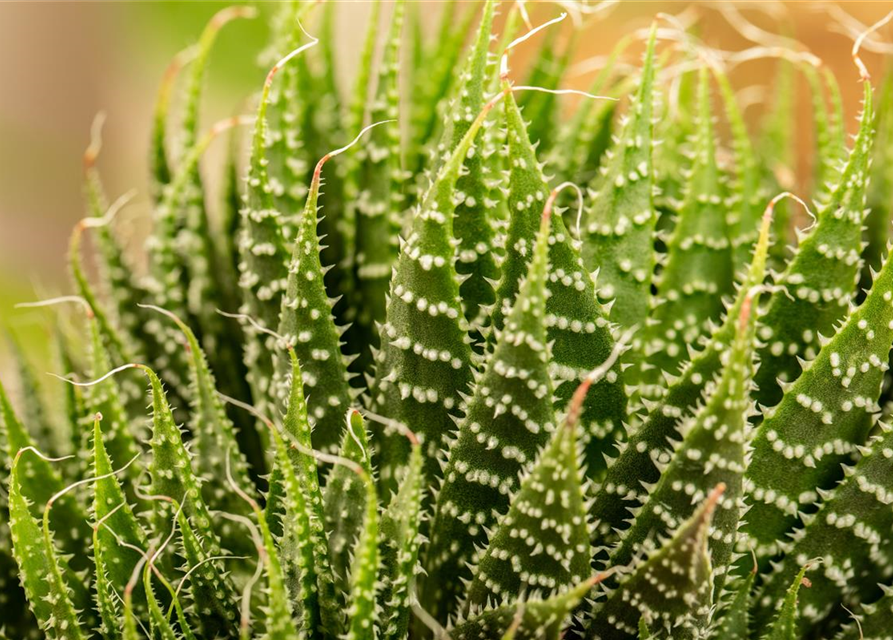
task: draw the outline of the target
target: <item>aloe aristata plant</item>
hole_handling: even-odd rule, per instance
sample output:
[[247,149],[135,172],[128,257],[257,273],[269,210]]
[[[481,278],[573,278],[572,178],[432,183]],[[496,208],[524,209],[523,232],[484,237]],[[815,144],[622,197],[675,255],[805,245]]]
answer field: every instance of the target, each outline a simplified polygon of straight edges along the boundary
[[[524,3],[445,3],[437,36],[426,36],[417,2],[374,3],[351,94],[342,94],[335,74],[335,16],[341,5],[291,0],[277,6],[254,115],[234,117],[202,131],[198,118],[206,66],[219,29],[256,13],[245,6],[223,10],[166,71],[156,106],[150,158],[154,230],[147,241],[148,269],[136,270],[116,231],[115,216],[132,195],[109,204],[100,177],[100,120],[84,158],[88,215],[73,231],[70,248],[71,294],[34,305],[73,305],[65,323],[54,322],[58,379],[39,379],[27,354],[17,350],[19,394],[0,388],[0,638],[419,640],[695,638],[890,638],[893,627],[893,434],[884,419],[891,381],[888,364],[893,338],[893,262],[885,256],[891,219],[888,143],[893,137],[893,91],[875,99],[875,86],[858,52],[890,16],[869,28],[847,22],[864,97],[856,135],[847,145],[838,82],[819,59],[786,40],[737,52],[712,50],[670,15],[620,41],[587,93],[567,87],[574,43],[605,5],[564,3],[536,27]],[[726,69],[757,56],[777,59],[782,79],[802,72],[811,92],[817,155],[808,199],[780,190],[791,155],[792,96],[784,85],[760,130],[752,132]],[[227,131],[233,140],[223,194],[209,192],[199,167],[205,149]],[[522,80],[511,56],[520,47],[534,51],[529,79]],[[763,39],[736,9],[722,12],[747,37]],[[184,115],[171,131],[171,95],[182,86]],[[813,218],[806,229],[784,226],[798,206]],[[85,238],[94,250],[98,282],[84,268]],[[639,44],[641,64],[624,60]]]

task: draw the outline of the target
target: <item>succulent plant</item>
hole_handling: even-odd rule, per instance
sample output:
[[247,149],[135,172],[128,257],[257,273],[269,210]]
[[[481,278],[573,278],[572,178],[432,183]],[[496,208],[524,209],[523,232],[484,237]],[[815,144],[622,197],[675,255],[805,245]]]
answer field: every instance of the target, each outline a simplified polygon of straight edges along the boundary
[[[423,35],[417,3],[375,1],[352,96],[339,93],[332,28],[338,4],[291,0],[277,6],[255,118],[233,117],[200,133],[198,118],[208,57],[220,27],[256,12],[241,6],[215,14],[194,48],[176,58],[165,74],[155,111],[150,163],[154,228],[147,241],[148,269],[138,269],[116,234],[114,218],[127,196],[108,206],[99,172],[100,120],[85,156],[87,214],[69,245],[73,294],[33,304],[77,304],[77,312],[51,321],[60,379],[39,380],[27,353],[16,347],[17,395],[0,386],[0,638],[419,640],[695,638],[890,638],[893,620],[893,432],[887,423],[893,338],[893,262],[888,257],[893,91],[889,79],[880,100],[854,45],[864,98],[856,137],[846,146],[838,81],[816,57],[785,47],[747,49],[740,57],[776,56],[781,84],[758,136],[752,137],[725,67],[729,53],[712,50],[666,15],[617,44],[589,93],[563,88],[578,32],[564,42],[556,25],[566,14],[531,29],[524,4],[446,2],[436,38]],[[810,206],[782,188],[791,159],[791,78],[802,71],[812,94],[816,151]],[[234,131],[219,218],[199,162],[215,136],[250,123],[245,141]],[[516,80],[512,51],[542,41],[526,81]],[[184,114],[172,132],[169,104],[185,67]],[[621,57],[638,42],[645,53],[635,74],[620,68]],[[99,282],[87,277],[83,238],[92,240]],[[814,218],[804,230],[792,227],[797,202]],[[570,118],[561,95],[583,94]],[[581,16],[592,6],[562,3]],[[390,23],[377,43],[382,14]]]

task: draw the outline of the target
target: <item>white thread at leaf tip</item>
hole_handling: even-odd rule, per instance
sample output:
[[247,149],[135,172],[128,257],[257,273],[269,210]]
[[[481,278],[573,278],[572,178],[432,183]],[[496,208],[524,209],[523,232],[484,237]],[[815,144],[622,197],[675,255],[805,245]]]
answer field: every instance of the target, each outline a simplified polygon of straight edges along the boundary
[[[554,24],[560,23],[567,17],[567,13],[563,12],[560,16],[544,23],[537,27],[531,29],[525,34],[514,40],[507,45],[503,51],[500,63],[500,78],[506,78],[508,71],[508,53],[510,50],[526,41],[544,29]],[[522,10],[522,16],[526,15],[526,10]],[[529,16],[526,21],[529,26]],[[523,7],[523,2],[518,5]]]
[[861,623],[859,619],[854,612],[845,606],[841,604],[841,607],[848,613],[856,624],[859,635],[859,640],[864,640],[863,629],[862,631]]
[[533,29],[533,25],[526,7],[526,0],[516,0],[515,6],[517,6],[520,13],[523,21],[528,28],[529,29]]
[[811,210],[806,202],[798,196],[790,192],[785,191],[779,194],[772,198],[772,199],[767,207],[767,213],[771,214],[774,210],[774,207],[783,199],[788,198],[793,200],[802,206],[811,219],[813,224],[805,230],[807,230],[817,223],[817,218]]
[[112,376],[126,369],[138,368],[144,365],[129,363],[115,368],[99,378],[88,382],[78,382],[51,372],[47,372],[48,375],[78,387],[89,387],[100,383]]
[[365,478],[366,474],[362,467],[353,461],[343,457],[326,453],[313,449],[309,449],[297,441],[293,435],[278,428],[273,421],[261,413],[257,408],[250,404],[231,397],[217,390],[218,396],[225,402],[233,405],[247,411],[263,422],[269,429],[274,429],[302,454],[310,456],[319,461],[333,464],[337,464],[349,467],[360,475]]
[[137,306],[141,308],[153,310],[164,315],[175,322],[180,328],[189,329],[188,325],[184,322],[174,313],[166,309],[156,305],[138,303]]
[[70,484],[65,487],[52,496],[46,503],[46,507],[44,515],[46,519],[52,505],[56,500],[75,488],[94,482],[112,477],[122,473],[134,463],[142,454],[138,453],[127,463],[118,469],[102,475],[80,480]]
[[308,33],[304,29],[299,20],[298,21],[298,25],[302,31],[311,41],[311,42],[304,44],[292,51],[277,62],[273,66],[268,74],[267,81],[267,85],[271,82],[276,73],[294,57],[318,44],[319,40]]
[[137,189],[133,188],[118,197],[108,208],[102,217],[91,217],[83,218],[78,224],[83,228],[95,228],[105,226],[111,223],[122,209],[128,205],[138,193]]
[[100,110],[95,115],[90,128],[90,141],[84,155],[92,161],[95,161],[101,151],[103,142],[102,135],[103,128],[107,118],[106,110]]
[[370,130],[380,125],[397,122],[396,118],[380,121],[371,124],[363,128],[352,141],[343,147],[330,152],[326,154],[325,158],[330,159],[339,155],[347,151],[360,141],[361,138]]
[[47,307],[62,303],[77,303],[82,305],[85,309],[90,310],[91,308],[87,302],[83,297],[75,295],[65,295],[52,298],[30,302],[15,303],[14,308],[36,308]]
[[[738,33],[748,40],[766,46],[782,46],[786,45],[803,50],[803,44],[793,39],[769,32],[757,26],[744,17],[733,3],[719,3],[721,4],[715,5],[726,20]],[[766,44],[767,42],[784,43],[779,45],[771,44]]]
[[248,314],[238,313],[231,313],[216,309],[217,313],[225,317],[240,320],[244,320],[246,321],[259,332],[264,333],[273,337],[285,344],[290,343],[284,337],[272,330],[263,326],[256,320]]
[[862,79],[868,79],[870,75],[867,68],[859,56],[859,50],[864,40],[878,29],[889,23],[893,17],[893,11],[891,11],[860,34],[854,43],[852,51],[853,60],[859,71]]
[[26,451],[30,451],[45,461],[54,463],[72,459],[76,457],[74,454],[60,457],[54,457],[48,456],[40,451],[34,445],[30,445],[19,449],[16,455],[16,460]]
[[237,495],[247,502],[255,512],[260,513],[260,505],[244,491],[233,478],[231,472],[231,455],[232,447],[230,446],[226,450],[225,469],[226,478],[228,482]]
[[105,521],[116,513],[125,506],[126,502],[121,502],[104,516],[94,523],[93,527],[94,531],[98,531],[99,528],[105,526]]
[[724,57],[727,62],[732,66],[748,61],[772,57],[777,58],[782,58],[797,63],[803,62],[817,68],[822,67],[823,63],[821,59],[810,51],[799,51],[784,47],[774,46],[756,46],[736,52],[727,52],[717,49],[712,50]]
[[511,91],[526,91],[524,90],[535,91],[558,95],[578,95],[592,99],[601,99],[613,101],[619,101],[619,98],[610,96],[605,96],[593,94],[581,90],[569,89],[548,89],[543,87],[531,86],[513,86]]
[[222,555],[207,557],[192,567],[185,573],[177,584],[175,591],[175,597],[178,597],[183,586],[194,571],[195,571],[205,564],[219,560],[245,560],[249,558],[248,556]]
[[619,358],[627,349],[638,327],[634,325],[625,331],[617,342],[606,360],[587,374],[585,380],[592,384],[598,383],[616,363]]
[[231,117],[217,122],[212,126],[207,135],[208,142],[220,134],[228,130],[238,126],[246,126],[253,125],[256,121],[256,116],[244,114]]
[[411,609],[416,616],[433,634],[436,640],[452,640],[447,630],[420,604],[415,583],[413,580],[412,587]]
[[179,502],[177,510],[174,515],[172,522],[172,527],[169,535],[153,554],[149,557],[148,562],[149,566],[152,567],[155,561],[160,555],[173,538],[176,530],[179,517],[184,507],[187,497],[185,494],[183,500]]
[[[392,426],[402,434],[414,442],[418,443],[418,435],[405,424],[401,422],[381,415],[365,409],[360,409],[356,411],[362,416],[371,420],[387,426]],[[350,418],[350,412],[355,411],[352,408],[348,414],[348,421]]]
[[[817,8],[827,12],[832,19],[837,21],[829,27],[830,30],[841,29],[837,32],[855,39],[862,32],[869,27],[845,11],[837,3],[820,3]],[[893,45],[886,43],[877,41],[870,38],[875,34],[871,34],[863,40],[862,45],[863,49],[877,53],[889,54],[893,52]]]

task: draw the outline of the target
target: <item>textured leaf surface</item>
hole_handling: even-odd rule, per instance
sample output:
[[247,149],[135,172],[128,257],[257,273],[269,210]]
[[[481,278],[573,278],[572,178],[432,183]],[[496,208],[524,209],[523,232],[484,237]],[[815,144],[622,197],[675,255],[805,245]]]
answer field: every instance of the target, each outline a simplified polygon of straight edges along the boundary
[[482,376],[478,378],[466,417],[460,422],[458,438],[451,448],[431,528],[431,543],[426,552],[423,603],[434,615],[445,618],[462,592],[455,576],[472,577],[467,564],[475,560],[475,549],[487,543],[487,532],[508,509],[510,496],[518,491],[520,473],[531,464],[555,427],[545,322],[548,245],[551,221],[547,217],[541,225],[530,269]]

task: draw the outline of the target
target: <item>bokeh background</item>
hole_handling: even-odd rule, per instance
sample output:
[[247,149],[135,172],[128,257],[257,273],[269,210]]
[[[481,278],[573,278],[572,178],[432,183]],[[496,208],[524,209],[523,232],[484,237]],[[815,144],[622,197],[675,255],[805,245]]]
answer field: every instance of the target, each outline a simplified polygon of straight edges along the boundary
[[[193,43],[210,17],[231,2],[46,2],[0,2],[0,319],[18,334],[37,361],[43,357],[47,335],[39,320],[45,316],[41,311],[13,310],[16,303],[67,290],[65,255],[71,228],[84,215],[81,156],[88,141],[91,121],[100,109],[108,113],[99,165],[111,198],[135,186],[140,196],[124,215],[133,226],[136,245],[149,219],[146,191],[149,130],[155,93],[168,62],[176,52]],[[740,2],[735,6],[749,21],[768,32],[793,37],[832,68],[842,84],[848,124],[853,126],[861,91],[850,54],[853,39],[841,28],[839,12],[830,2]],[[267,20],[276,4],[260,2],[258,19],[237,21],[224,28],[213,51],[203,109],[204,125],[247,108],[247,99],[261,87],[266,70],[257,64],[267,38]],[[707,43],[730,51],[752,46],[717,8],[718,3],[622,1],[608,11],[586,18],[576,57],[582,61],[608,52],[621,35],[648,25],[659,11],[695,18],[698,33]],[[370,8],[366,1],[339,0],[337,48],[342,87],[349,86]],[[811,159],[809,95],[798,90],[797,175],[808,175]],[[738,87],[766,87],[772,80],[776,63],[769,59],[740,64],[731,75]],[[845,1],[838,5],[856,20],[870,25],[893,7],[893,2]],[[217,142],[202,167],[212,188],[221,169],[224,143]],[[534,21],[559,14],[559,4],[526,2]],[[583,63],[568,80],[566,85],[584,89],[592,75]],[[885,65],[883,53],[867,52],[864,57],[878,79]],[[433,23],[442,7],[438,2],[424,0],[421,15]],[[893,30],[881,29],[874,38],[875,50],[893,42]],[[522,79],[526,52],[522,46],[513,59],[513,71]],[[759,99],[746,110],[749,121],[757,128],[762,108]],[[6,366],[6,346],[0,344],[0,374]],[[572,27],[569,19],[561,26],[566,36]],[[573,109],[574,98],[567,98],[567,109]]]

